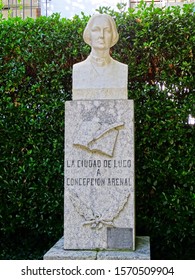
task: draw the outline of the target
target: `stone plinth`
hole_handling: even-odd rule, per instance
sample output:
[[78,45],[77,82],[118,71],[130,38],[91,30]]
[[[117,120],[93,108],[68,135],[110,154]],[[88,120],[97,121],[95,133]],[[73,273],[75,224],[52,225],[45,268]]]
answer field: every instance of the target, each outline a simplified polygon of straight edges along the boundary
[[73,249],[90,250],[97,249],[135,249],[135,221],[134,174],[134,109],[132,100],[81,100],[79,101],[67,101],[65,107],[65,180],[64,211],[64,249],[68,250]]
[[121,250],[117,251],[109,250],[111,251],[105,250],[100,251],[92,250],[65,250],[64,247],[64,238],[62,238],[44,255],[43,259],[46,260],[149,260],[150,258],[150,242],[149,237],[145,236],[141,237],[136,237],[136,249],[135,251]]

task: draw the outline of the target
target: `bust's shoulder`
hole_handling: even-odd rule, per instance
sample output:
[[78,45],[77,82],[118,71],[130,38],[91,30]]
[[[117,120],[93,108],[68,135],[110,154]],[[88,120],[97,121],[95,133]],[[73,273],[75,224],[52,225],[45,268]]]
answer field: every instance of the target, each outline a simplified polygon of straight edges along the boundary
[[128,71],[128,65],[120,62],[113,59],[112,62],[112,73],[116,76],[114,77],[118,77],[118,79],[127,79]]
[[73,65],[73,71],[79,71],[87,67],[88,65],[89,67],[89,62],[88,58],[86,59],[85,60],[80,62]]
[[120,68],[124,70],[127,70],[128,69],[128,65],[120,62],[116,60],[112,59],[112,62],[114,66]]

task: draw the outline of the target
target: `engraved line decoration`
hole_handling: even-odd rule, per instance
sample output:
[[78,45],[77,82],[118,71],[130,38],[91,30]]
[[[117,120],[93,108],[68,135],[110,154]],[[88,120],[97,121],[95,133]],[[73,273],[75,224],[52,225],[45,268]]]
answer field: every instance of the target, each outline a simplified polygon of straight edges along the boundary
[[106,155],[110,157],[113,157],[115,146],[120,128],[124,127],[124,122],[119,122],[113,123],[111,124],[92,121],[84,121],[76,131],[74,135],[74,140],[73,145],[82,148],[86,149],[87,151],[96,152]]
[[104,209],[106,210],[102,213],[98,212],[91,208],[84,202],[80,199],[76,193],[76,192],[71,191],[71,193],[69,190],[69,196],[72,203],[74,207],[78,214],[82,216],[85,220],[85,222],[83,222],[83,226],[88,225],[90,225],[92,229],[100,229],[104,226],[111,227],[115,227],[113,220],[117,217],[124,208],[127,203],[130,196],[130,192],[125,192],[122,198],[118,203],[117,203],[108,209]]

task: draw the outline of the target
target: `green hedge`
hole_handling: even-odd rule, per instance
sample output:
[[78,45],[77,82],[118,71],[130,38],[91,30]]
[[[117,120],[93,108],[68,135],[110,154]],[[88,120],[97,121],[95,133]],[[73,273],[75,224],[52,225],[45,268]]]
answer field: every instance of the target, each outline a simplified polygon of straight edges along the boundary
[[[63,235],[63,196],[64,102],[71,99],[72,76],[72,65],[86,58],[90,48],[83,42],[82,33],[88,19],[84,14],[80,17],[76,16],[71,20],[61,18],[56,14],[50,17],[41,17],[35,20],[30,19],[11,18],[7,20],[0,19],[0,166],[0,236],[1,240],[0,255],[2,259],[26,259],[41,258],[45,251]],[[129,98],[135,100],[136,172],[136,211],[137,235],[149,235],[151,239],[152,259],[195,259],[194,247],[195,181],[195,129],[187,123],[188,115],[195,115],[195,17],[193,12],[194,6],[184,4],[184,9],[177,7],[162,9],[146,6],[142,3],[137,11],[130,9],[126,12],[115,12],[102,6],[99,11],[108,13],[115,17],[121,38],[112,51],[112,57],[129,65]]]

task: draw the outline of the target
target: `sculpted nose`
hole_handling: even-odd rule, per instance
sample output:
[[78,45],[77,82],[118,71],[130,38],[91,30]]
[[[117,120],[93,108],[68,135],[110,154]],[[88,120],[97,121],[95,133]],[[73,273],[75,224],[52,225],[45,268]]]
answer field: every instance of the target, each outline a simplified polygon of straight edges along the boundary
[[103,38],[104,36],[104,30],[102,29],[100,29],[100,38]]

